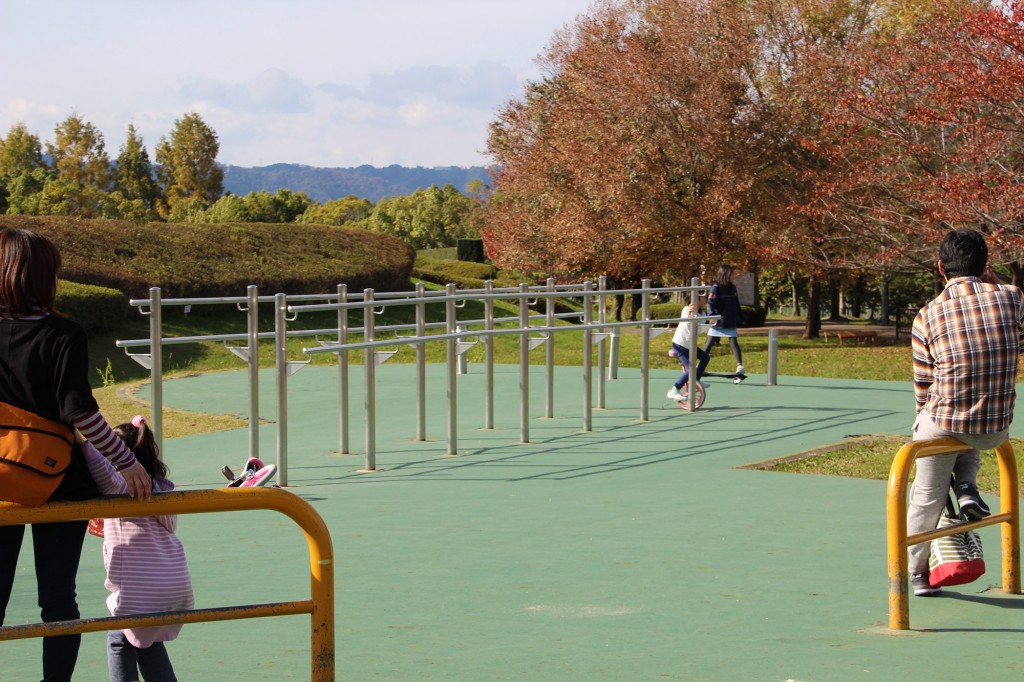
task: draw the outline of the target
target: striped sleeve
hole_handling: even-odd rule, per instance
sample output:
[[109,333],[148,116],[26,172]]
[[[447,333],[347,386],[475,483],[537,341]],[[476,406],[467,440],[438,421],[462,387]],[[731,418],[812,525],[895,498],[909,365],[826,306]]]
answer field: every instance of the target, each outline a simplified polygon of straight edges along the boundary
[[135,456],[119,437],[112,430],[103,417],[98,410],[75,417],[72,422],[85,439],[89,441],[119,472],[131,466],[136,462]]
[[118,474],[112,464],[104,457],[98,451],[90,442],[85,442],[81,447],[91,474],[101,493],[108,495],[113,494],[123,494],[128,492],[126,484],[122,476]]

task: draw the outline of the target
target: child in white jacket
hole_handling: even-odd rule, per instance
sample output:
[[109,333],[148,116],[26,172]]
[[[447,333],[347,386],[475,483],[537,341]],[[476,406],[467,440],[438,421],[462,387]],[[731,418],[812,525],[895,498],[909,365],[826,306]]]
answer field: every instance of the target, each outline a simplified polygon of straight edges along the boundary
[[[678,402],[684,402],[688,399],[685,390],[689,375],[690,346],[696,343],[696,339],[691,339],[691,327],[695,326],[692,322],[684,320],[678,323],[672,341],[672,354],[679,360],[683,370],[681,376],[668,391],[667,397]],[[698,360],[695,375],[698,382],[703,375],[710,358],[710,354],[697,345],[696,350]],[[694,308],[693,304],[688,304],[683,308],[681,317],[691,318],[700,313],[699,308],[707,300],[702,295],[698,302],[698,308]]]
[[[103,553],[107,576],[105,585],[110,592],[107,602],[111,615],[120,616],[163,611],[190,610],[194,605],[194,595],[183,547],[176,535],[177,515],[105,519],[103,526]],[[108,632],[108,665],[111,682],[139,680],[139,671],[146,682],[177,682],[164,643],[176,638],[181,628],[180,624],[112,631]],[[166,476],[167,470],[160,458],[153,434],[142,416],[135,416],[131,422],[116,426],[114,431],[133,451],[152,478],[154,492],[169,492],[175,486]],[[91,473],[102,494],[123,494],[128,491],[124,477],[89,443],[84,441],[81,446]]]

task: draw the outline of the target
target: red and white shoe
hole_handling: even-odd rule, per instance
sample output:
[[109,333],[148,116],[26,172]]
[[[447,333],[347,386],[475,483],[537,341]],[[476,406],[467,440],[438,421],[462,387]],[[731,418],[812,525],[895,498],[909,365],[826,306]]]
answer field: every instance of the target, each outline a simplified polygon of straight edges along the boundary
[[[259,468],[247,468],[241,475],[230,482],[227,487],[261,487],[267,485],[273,478],[276,474],[277,466],[272,464],[262,466]],[[251,462],[255,458],[250,458]]]
[[266,465],[257,470],[247,474],[244,481],[237,487],[261,487],[266,485],[272,480],[276,473],[277,466],[272,464]]

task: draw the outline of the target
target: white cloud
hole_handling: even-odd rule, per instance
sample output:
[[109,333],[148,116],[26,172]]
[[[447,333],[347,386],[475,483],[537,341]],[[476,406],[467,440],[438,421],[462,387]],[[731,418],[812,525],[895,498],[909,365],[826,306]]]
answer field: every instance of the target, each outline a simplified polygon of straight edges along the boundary
[[[345,0],[177,0],[173,3],[139,3],[135,0],[49,0],[45,3],[0,2],[0,63],[19,65],[6,70],[0,97],[0,135],[20,120],[45,141],[51,140],[55,125],[75,112],[98,127],[105,135],[108,153],[116,154],[129,123],[134,124],[151,151],[185,113],[198,112],[221,140],[221,162],[256,166],[289,161],[321,166],[400,163],[411,165],[477,165],[487,162],[480,152],[486,143],[487,125],[501,103],[521,94],[523,79],[537,76],[533,60],[559,28],[589,6],[590,0],[502,0],[483,5],[469,0],[377,0],[368,3]],[[39,50],[39,36],[46,36],[46,50]]]
[[209,79],[193,80],[186,83],[181,89],[181,94],[185,99],[202,101],[234,109],[243,109],[262,113],[269,112],[302,113],[310,110],[311,91],[301,80],[278,69],[268,69],[254,79],[239,83],[224,83]]

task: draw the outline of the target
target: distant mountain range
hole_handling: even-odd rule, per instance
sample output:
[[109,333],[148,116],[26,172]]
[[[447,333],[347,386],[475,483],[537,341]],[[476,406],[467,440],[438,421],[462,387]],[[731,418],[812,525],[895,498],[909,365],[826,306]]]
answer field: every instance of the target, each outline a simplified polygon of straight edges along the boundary
[[417,189],[425,189],[431,185],[441,187],[449,183],[464,193],[469,183],[474,180],[490,183],[485,167],[458,167],[412,168],[395,165],[382,168],[367,165],[351,168],[320,168],[296,164],[276,164],[263,167],[224,166],[224,191],[241,196],[262,190],[274,193],[280,188],[304,192],[312,199],[320,203],[352,195],[377,203],[383,197],[412,195]]

